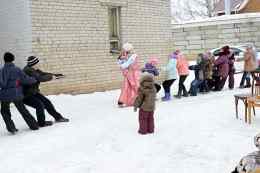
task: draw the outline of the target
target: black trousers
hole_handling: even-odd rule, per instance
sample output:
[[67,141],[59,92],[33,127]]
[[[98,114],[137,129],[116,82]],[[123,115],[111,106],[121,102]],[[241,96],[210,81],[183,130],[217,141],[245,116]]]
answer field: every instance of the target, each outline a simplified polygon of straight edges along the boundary
[[[29,127],[29,128],[34,130],[39,128],[36,120],[34,118],[26,108],[22,101],[20,99],[19,101],[15,101],[13,102],[15,106]],[[12,119],[11,118],[10,103],[12,102],[1,102],[1,113],[4,121],[6,125],[6,127],[9,132],[13,132],[16,128],[14,123]]]
[[181,94],[186,95],[188,94],[188,93],[184,84],[185,81],[188,75],[181,75],[179,79],[179,84],[178,95],[183,95]]
[[25,104],[36,109],[37,120],[38,120],[39,125],[44,125],[45,121],[45,108],[49,114],[54,117],[55,120],[59,120],[59,119],[63,118],[61,114],[57,112],[53,105],[49,99],[43,95],[39,93],[36,94],[28,97],[27,97],[23,100],[24,104]]
[[234,82],[235,78],[234,80],[234,71],[230,71],[228,77],[228,83],[229,81],[228,85],[229,89],[233,89],[234,87],[235,80]]
[[223,88],[227,79],[227,77],[221,77],[217,78],[218,79],[214,82],[216,82],[215,89],[213,90],[217,91],[221,91]]
[[170,93],[170,88],[172,84],[173,84],[176,79],[170,79],[172,80],[167,80],[162,83],[165,93]]
[[207,91],[212,90],[213,90],[215,86],[215,77],[212,77],[212,79],[206,79],[208,87],[209,90]]

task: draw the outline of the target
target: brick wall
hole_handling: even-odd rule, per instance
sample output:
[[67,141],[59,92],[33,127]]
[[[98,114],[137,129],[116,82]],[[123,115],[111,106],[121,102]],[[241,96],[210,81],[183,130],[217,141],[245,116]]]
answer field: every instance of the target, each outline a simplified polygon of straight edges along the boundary
[[192,22],[179,25],[173,25],[172,31],[173,41],[173,45],[174,49],[179,49],[183,50],[186,55],[190,58],[195,58],[197,54],[208,50],[222,46],[226,44],[233,45],[237,45],[249,43],[253,43],[260,50],[260,14],[240,14],[238,15],[232,15],[228,17],[222,16],[203,21],[196,22]]
[[19,66],[23,67],[26,58],[31,52],[31,20],[30,15],[29,0],[0,0],[0,24],[1,22],[0,29],[0,63],[3,64],[3,60],[2,55],[3,57],[4,52],[9,51],[13,52],[16,56],[16,62]]
[[47,93],[82,93],[96,91],[102,91],[110,89],[119,88],[122,78],[118,67],[116,63],[117,56],[114,56],[109,53],[109,37],[108,14],[108,6],[121,6],[121,35],[123,42],[131,42],[140,56],[142,65],[148,56],[159,56],[163,65],[166,62],[167,56],[171,50],[171,38],[170,11],[170,0],[135,0],[131,1],[123,0],[122,1],[110,0],[31,0],[32,22],[32,44],[33,54],[40,57],[42,68],[47,71],[64,73],[67,77],[63,80],[51,82],[41,88]]

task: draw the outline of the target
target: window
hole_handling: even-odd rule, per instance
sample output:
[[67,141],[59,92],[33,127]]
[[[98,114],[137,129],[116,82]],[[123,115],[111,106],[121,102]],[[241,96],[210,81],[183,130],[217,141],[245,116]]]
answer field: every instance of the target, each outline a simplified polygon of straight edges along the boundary
[[121,49],[120,42],[120,11],[120,7],[110,7],[109,10],[109,34],[110,48],[110,52],[113,53],[119,53],[120,49]]

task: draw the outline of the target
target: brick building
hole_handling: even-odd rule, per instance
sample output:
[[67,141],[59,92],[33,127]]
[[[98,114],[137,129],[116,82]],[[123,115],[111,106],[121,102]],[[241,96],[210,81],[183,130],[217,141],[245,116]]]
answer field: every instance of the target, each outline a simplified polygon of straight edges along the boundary
[[59,81],[54,81],[42,86],[43,91],[48,94],[65,93],[83,93],[97,91],[102,91],[120,87],[121,78],[121,74],[117,65],[116,61],[120,47],[124,42],[131,42],[140,56],[142,65],[148,56],[156,56],[160,57],[162,64],[166,62],[167,56],[171,50],[172,39],[171,34],[171,25],[170,0],[123,0],[119,1],[115,0],[14,0],[10,1],[6,0],[1,0],[0,5],[0,52],[1,56],[7,50],[14,52],[17,58],[16,63],[23,67],[27,56],[34,55],[39,57],[41,61],[41,66],[44,70],[52,72],[57,72],[65,74],[66,78]]

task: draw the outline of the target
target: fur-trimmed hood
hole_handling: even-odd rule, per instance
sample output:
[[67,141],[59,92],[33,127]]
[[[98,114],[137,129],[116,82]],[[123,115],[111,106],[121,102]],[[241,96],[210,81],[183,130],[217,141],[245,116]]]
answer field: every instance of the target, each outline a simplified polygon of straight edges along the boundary
[[141,77],[140,82],[140,89],[144,91],[149,92],[149,91],[154,89],[154,79],[153,75],[148,73],[144,73]]

